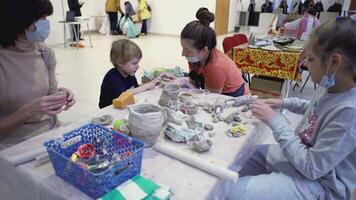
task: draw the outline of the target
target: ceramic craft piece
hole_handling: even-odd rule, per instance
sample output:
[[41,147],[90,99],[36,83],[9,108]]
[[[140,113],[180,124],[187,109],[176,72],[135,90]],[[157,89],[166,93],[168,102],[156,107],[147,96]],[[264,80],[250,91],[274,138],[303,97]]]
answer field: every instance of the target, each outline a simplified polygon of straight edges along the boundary
[[202,153],[208,151],[209,151],[209,150],[212,145],[212,141],[208,139],[209,140],[205,140],[195,141],[192,143],[192,150],[198,153]]
[[193,94],[189,92],[184,92],[180,94],[179,97],[179,101],[182,103],[191,102],[193,98]]
[[181,90],[181,89],[178,85],[169,83],[165,85],[161,94],[160,98],[158,102],[158,104],[162,106],[169,107],[170,105],[170,103],[177,103],[178,96]]
[[156,105],[145,103],[147,104],[139,104],[128,107],[129,110],[128,127],[132,136],[141,140],[145,143],[145,147],[149,147],[153,145],[157,140],[160,133],[167,118],[165,113],[162,108]]
[[180,143],[185,143],[193,141],[196,141],[200,139],[200,133],[192,129],[187,128],[171,123],[167,123],[167,125],[163,132],[168,138],[175,142]]
[[104,115],[100,117],[95,117],[91,119],[91,122],[97,124],[105,126],[111,124],[113,120],[113,117],[110,115]]
[[180,110],[184,113],[190,115],[195,115],[198,111],[198,106],[194,103],[190,101],[186,102],[182,104],[181,103]]

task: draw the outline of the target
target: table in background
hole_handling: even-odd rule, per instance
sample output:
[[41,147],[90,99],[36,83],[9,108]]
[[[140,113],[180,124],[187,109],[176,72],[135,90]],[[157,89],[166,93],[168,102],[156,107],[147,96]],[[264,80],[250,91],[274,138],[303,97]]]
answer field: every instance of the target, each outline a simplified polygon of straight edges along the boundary
[[90,47],[93,47],[91,37],[89,26],[89,20],[85,20],[81,21],[72,21],[74,22],[61,21],[57,22],[63,24],[64,40],[64,46],[66,49],[67,43],[67,36],[66,25],[68,25],[69,29],[69,30],[74,32],[74,36],[76,40],[75,43],[76,41],[77,48],[79,48],[79,44],[80,34],[81,33],[77,32],[77,29],[73,27],[72,29],[72,26],[83,24],[85,24],[87,28],[88,38],[89,36]]
[[286,86],[285,97],[288,97],[289,93],[290,80],[298,80],[298,73],[299,65],[301,57],[301,52],[281,51],[275,51],[252,48],[248,48],[248,44],[244,44],[236,47],[232,49],[231,55],[232,59],[240,70],[243,72],[259,75],[278,78],[282,79],[287,80]]
[[[16,167],[12,166],[7,159],[15,155],[41,147],[44,141],[63,134],[81,126],[89,121],[91,116],[86,116],[77,121],[57,128],[0,152],[0,178],[1,182],[0,187],[0,191],[2,198],[9,199],[17,199],[25,197],[28,199],[71,199],[76,200],[85,199],[89,199],[89,197],[60,178],[55,175],[52,165],[48,162],[42,165],[38,165],[35,161],[29,162]],[[205,199],[222,199],[228,192],[231,182],[222,180],[165,155],[157,152],[151,148],[145,148],[144,152],[141,175],[157,182],[171,187],[174,194],[172,199],[192,199],[196,200]],[[222,122],[214,124],[216,135],[212,138],[213,144],[209,152],[199,154],[191,151],[186,145],[174,143],[160,138],[165,142],[181,150],[190,152],[196,156],[218,165],[237,171],[242,164],[246,161],[256,148],[256,144],[260,144],[266,134],[267,127],[260,122],[253,119],[248,119],[250,121],[246,126],[249,130],[247,134],[239,138],[229,137],[225,133],[227,125]],[[156,89],[135,95],[136,103],[156,103],[163,89],[157,88]],[[95,116],[100,116],[104,114],[110,114],[116,119],[128,117],[128,109],[118,110],[110,106],[98,111]],[[195,120],[205,123],[211,122],[211,116],[200,108]],[[200,94],[201,101],[214,102],[217,97],[222,96],[217,94]],[[231,108],[226,110],[232,111],[235,109]],[[247,115],[252,114],[248,111]],[[194,101],[200,101],[195,98]]]

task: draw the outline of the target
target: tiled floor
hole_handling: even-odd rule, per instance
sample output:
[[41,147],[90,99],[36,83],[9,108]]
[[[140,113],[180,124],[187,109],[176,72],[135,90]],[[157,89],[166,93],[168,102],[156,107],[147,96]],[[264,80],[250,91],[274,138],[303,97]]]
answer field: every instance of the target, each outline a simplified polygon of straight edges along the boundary
[[[87,37],[84,43],[86,47],[81,49],[71,48],[64,48],[63,45],[56,45],[52,46],[55,50],[57,61],[57,77],[59,82],[59,86],[66,87],[72,89],[76,96],[77,102],[71,109],[60,114],[59,117],[62,122],[67,123],[85,115],[89,115],[99,109],[98,106],[101,81],[107,71],[112,67],[110,62],[109,55],[110,47],[113,40],[125,37],[121,36],[107,36],[96,34],[92,36],[94,48],[89,48],[89,43]],[[180,40],[178,36],[149,35],[137,38],[131,40],[139,45],[143,52],[143,57],[140,63],[140,68],[136,75],[139,81],[144,70],[150,70],[156,67],[170,67],[179,66],[188,71],[187,63],[184,57],[181,56],[181,51]],[[291,91],[290,96],[294,96],[310,98],[314,90],[310,81],[302,93],[297,90],[295,92]],[[287,113],[286,116],[295,126],[301,117],[290,113]],[[222,50],[222,40],[226,35],[218,36],[218,49]],[[273,138],[269,137],[266,141],[266,143],[274,142]]]

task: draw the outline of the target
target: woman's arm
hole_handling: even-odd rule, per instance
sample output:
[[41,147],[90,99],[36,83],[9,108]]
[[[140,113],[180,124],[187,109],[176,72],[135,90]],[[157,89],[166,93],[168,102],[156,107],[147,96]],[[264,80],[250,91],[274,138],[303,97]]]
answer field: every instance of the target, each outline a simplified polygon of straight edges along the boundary
[[26,104],[16,111],[3,118],[0,118],[0,134],[5,135],[15,130],[19,126],[21,125],[27,120],[36,114],[42,114],[55,115],[61,112],[64,106],[67,102],[66,95],[62,94],[63,95],[53,95],[41,97],[34,100]]

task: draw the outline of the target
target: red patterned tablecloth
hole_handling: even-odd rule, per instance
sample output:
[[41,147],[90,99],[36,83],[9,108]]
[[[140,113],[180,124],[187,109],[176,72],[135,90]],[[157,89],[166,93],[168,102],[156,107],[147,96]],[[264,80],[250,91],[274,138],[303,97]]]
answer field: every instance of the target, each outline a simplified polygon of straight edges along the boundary
[[301,52],[274,51],[265,50],[259,49],[247,48],[245,44],[244,46],[239,46],[234,48],[231,53],[233,61],[236,63],[237,67],[241,69],[241,71],[253,74],[279,78],[289,80],[298,80],[298,69],[300,57]]

